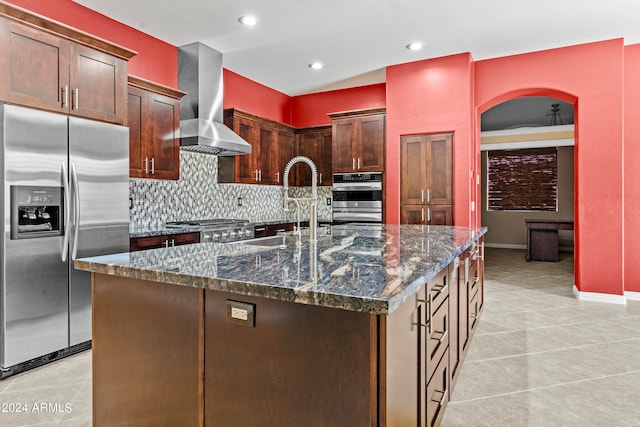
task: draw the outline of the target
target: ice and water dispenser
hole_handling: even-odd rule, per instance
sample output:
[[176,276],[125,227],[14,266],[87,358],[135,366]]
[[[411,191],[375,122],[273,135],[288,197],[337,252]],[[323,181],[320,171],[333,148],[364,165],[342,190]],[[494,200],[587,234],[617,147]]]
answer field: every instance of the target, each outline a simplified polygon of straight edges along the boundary
[[10,186],[11,229],[11,239],[37,238],[63,235],[63,187]]

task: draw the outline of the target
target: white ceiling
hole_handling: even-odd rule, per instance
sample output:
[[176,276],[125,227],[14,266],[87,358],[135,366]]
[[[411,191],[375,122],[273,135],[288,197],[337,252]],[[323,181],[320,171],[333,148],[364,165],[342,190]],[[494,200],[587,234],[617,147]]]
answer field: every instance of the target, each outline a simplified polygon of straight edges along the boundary
[[[200,41],[223,53],[224,67],[241,75],[291,96],[319,91],[383,82],[385,78],[384,67],[390,65],[469,51],[477,60],[601,40],[624,37],[626,45],[640,42],[640,0],[307,0],[75,0],[76,2],[176,46]],[[240,25],[238,18],[249,13],[258,17],[258,25],[251,27]],[[409,51],[404,46],[413,41],[425,42],[425,48],[420,52]],[[307,65],[318,60],[327,65],[322,71],[311,70]]]

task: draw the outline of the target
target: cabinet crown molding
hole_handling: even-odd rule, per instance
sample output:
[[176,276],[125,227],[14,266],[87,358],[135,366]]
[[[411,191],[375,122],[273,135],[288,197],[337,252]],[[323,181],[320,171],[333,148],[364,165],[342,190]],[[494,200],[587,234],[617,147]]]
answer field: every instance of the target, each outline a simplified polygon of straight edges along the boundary
[[145,90],[149,90],[172,98],[179,99],[186,95],[186,92],[173,88],[148,80],[132,75],[128,75],[128,84]]
[[335,119],[347,117],[363,116],[367,115],[380,114],[386,114],[386,107],[378,107],[376,108],[365,109],[359,110],[345,111],[339,112],[327,113],[331,119]]

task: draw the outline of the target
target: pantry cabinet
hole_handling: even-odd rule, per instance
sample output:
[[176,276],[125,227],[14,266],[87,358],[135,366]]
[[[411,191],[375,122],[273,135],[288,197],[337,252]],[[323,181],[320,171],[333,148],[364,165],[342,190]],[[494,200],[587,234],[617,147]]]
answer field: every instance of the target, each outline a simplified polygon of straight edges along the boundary
[[385,122],[385,108],[373,109],[328,114],[332,119],[332,143],[333,173],[378,172],[384,172]]
[[[313,161],[317,169],[317,185],[332,186],[332,130],[331,126],[321,126],[319,127],[298,129],[296,137],[298,155],[307,157]],[[296,164],[294,168],[296,180],[298,186],[311,186],[312,182],[311,170],[307,165],[301,164]]]
[[431,134],[401,136],[401,224],[448,225],[453,225],[453,167],[452,156],[453,136],[451,133]]
[[21,9],[17,10],[3,3],[0,7],[0,71],[4,84],[0,86],[0,100],[14,104],[119,124],[126,122],[126,93],[127,60],[136,53],[117,46],[36,15],[32,15]]
[[185,93],[129,75],[128,96],[128,119],[130,146],[130,176],[140,178],[167,179],[179,179],[179,150],[180,144],[179,137],[180,119],[179,115],[180,99]]
[[224,121],[226,125],[248,142],[252,147],[252,153],[230,157],[219,157],[220,176],[218,182],[230,182],[250,184],[275,185],[282,185],[284,168],[294,153],[295,129],[289,126],[232,108],[224,110]]

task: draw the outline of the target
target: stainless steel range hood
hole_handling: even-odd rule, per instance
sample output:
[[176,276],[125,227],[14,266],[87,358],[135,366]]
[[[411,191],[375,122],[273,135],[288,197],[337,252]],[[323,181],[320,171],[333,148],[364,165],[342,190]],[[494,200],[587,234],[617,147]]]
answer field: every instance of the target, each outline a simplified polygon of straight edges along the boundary
[[183,46],[178,48],[178,83],[179,89],[187,93],[181,100],[180,113],[180,125],[181,149],[191,151],[222,156],[228,156],[251,153],[252,149],[250,144],[224,125],[223,116],[222,54],[215,50],[199,42]]

